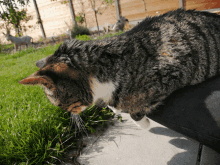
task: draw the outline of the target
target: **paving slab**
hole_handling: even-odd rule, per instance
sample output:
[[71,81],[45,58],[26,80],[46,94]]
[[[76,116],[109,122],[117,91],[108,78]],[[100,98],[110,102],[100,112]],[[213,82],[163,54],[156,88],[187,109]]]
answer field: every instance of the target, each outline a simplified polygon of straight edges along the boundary
[[136,126],[131,119],[129,114],[121,113],[123,122],[117,122],[103,133],[96,135],[90,136],[89,141],[87,147],[83,149],[81,156],[78,159],[78,163],[86,165],[196,165],[196,161],[197,157],[199,143],[180,134],[170,129],[151,120],[150,119],[151,125],[149,129],[142,129]]
[[210,148],[206,146],[203,146],[201,161],[200,165],[220,165],[220,154]]

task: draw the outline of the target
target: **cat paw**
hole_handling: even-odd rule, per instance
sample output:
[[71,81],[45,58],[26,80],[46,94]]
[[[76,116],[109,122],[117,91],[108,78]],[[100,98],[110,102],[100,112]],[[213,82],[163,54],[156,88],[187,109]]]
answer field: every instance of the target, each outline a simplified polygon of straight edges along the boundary
[[119,110],[111,106],[107,105],[107,107],[113,111],[116,115],[120,114],[122,111],[123,110]]
[[145,115],[141,120],[137,121],[133,120],[134,123],[139,127],[143,129],[145,129],[149,128],[150,124],[150,121],[149,120]]

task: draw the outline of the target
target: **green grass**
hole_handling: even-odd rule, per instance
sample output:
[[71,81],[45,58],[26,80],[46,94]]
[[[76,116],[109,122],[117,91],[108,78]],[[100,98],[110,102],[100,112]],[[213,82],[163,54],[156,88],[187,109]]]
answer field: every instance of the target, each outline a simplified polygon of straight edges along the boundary
[[[97,37],[97,40],[106,38],[111,37],[122,34],[123,33],[125,32],[120,31],[116,33],[106,34],[103,36],[101,36]],[[91,38],[93,37],[86,35],[78,35],[75,37],[77,40],[81,40],[85,41],[90,40],[95,40]]]
[[37,164],[42,162],[52,156],[53,152],[50,151],[53,146],[56,140],[55,136],[59,137],[63,125],[68,122],[67,119],[61,109],[53,106],[48,102],[39,86],[25,86],[18,84],[18,81],[37,70],[35,66],[35,62],[40,59],[47,56],[56,50],[58,46],[45,48],[35,52],[32,47],[26,51],[17,52],[16,54],[0,56],[0,132],[0,164],[11,164],[17,162],[27,162],[30,164]]
[[74,26],[71,30],[71,35],[73,38],[78,35],[89,35],[90,33],[89,29],[87,27],[81,26],[77,25],[79,26]]
[[9,49],[14,48],[14,44],[3,44],[1,45],[2,49]]
[[6,50],[10,50],[14,49],[14,44],[0,44],[0,52],[1,54],[3,49]]
[[111,37],[122,34],[123,33],[125,32],[122,31],[120,31],[116,33],[105,34],[105,35],[101,37],[102,36],[97,37],[97,39],[101,39]]
[[92,40],[92,37],[87,35],[78,35],[74,38],[78,40],[88,41],[86,40]]
[[[13,55],[9,54],[0,54],[0,164],[9,165],[17,163],[18,164],[44,164],[57,163],[57,160],[63,160],[66,150],[73,148],[75,145],[75,138],[74,130],[70,131],[70,114],[51,104],[46,97],[40,86],[23,86],[17,82],[38,70],[35,64],[36,61],[45,57],[53,53],[59,46],[59,44],[54,46],[50,46],[36,50],[34,48],[30,48],[25,51],[24,50],[17,52]],[[82,117],[89,132],[94,132],[97,125],[104,125],[107,118],[114,116],[114,115],[109,109],[97,109],[94,107],[90,107]]]

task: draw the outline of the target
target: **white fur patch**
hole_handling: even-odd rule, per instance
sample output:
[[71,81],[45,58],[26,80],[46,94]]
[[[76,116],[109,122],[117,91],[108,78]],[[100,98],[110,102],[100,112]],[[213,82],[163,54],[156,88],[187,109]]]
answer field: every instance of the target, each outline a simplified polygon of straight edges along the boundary
[[90,79],[92,80],[91,84],[93,95],[93,102],[95,103],[98,99],[102,99],[105,103],[108,103],[110,100],[114,91],[115,91],[116,87],[116,85],[112,82],[111,81],[107,83],[101,83],[95,78]]

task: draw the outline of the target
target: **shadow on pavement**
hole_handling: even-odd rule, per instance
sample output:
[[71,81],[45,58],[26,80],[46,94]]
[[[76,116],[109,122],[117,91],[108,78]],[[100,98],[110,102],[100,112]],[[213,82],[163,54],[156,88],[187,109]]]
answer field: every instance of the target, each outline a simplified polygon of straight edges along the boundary
[[[195,147],[198,142],[195,141],[191,139],[187,139],[182,135],[170,129],[161,127],[154,127],[149,130],[150,132],[158,135],[162,135],[174,138],[168,142],[178,148],[183,149],[184,151],[173,156],[167,163],[167,165],[195,165],[197,156],[198,148],[199,147]],[[192,145],[193,142],[196,145]]]
[[[135,130],[139,130],[135,124],[131,123],[132,124],[128,124],[121,126],[118,124],[112,126],[111,124],[106,130],[105,130],[101,132],[97,132],[96,134],[90,136],[86,142],[87,142],[87,146],[86,149],[81,153],[88,155],[93,155],[81,158],[80,162],[83,162],[84,165],[90,164],[90,158],[94,158],[97,154],[99,156],[103,154],[102,152],[106,145],[112,145],[112,143],[115,143],[115,145],[118,149],[118,145],[115,139],[120,136],[138,136],[132,133],[124,133],[124,130],[128,129],[130,130],[134,129]],[[125,123],[128,121],[126,120],[121,121]],[[105,145],[102,144],[105,142]]]

